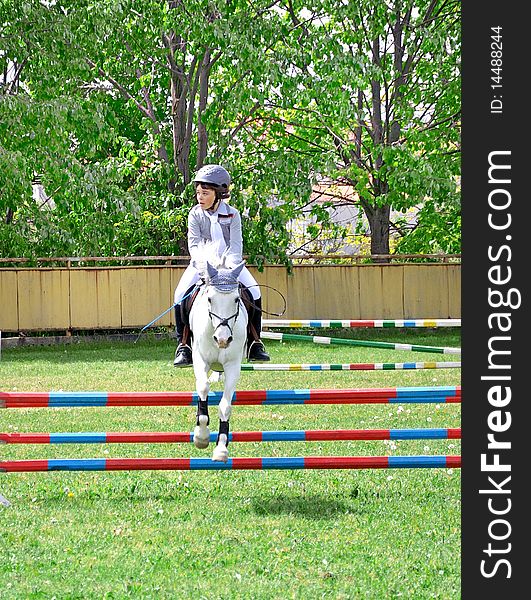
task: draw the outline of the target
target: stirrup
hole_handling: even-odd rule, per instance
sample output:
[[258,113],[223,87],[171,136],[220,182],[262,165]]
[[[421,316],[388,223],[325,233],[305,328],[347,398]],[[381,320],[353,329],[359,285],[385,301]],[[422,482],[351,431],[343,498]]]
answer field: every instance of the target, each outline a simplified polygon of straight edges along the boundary
[[270,360],[270,356],[266,353],[264,345],[261,340],[253,340],[249,347],[248,351],[247,356],[248,361],[259,362],[266,362]]

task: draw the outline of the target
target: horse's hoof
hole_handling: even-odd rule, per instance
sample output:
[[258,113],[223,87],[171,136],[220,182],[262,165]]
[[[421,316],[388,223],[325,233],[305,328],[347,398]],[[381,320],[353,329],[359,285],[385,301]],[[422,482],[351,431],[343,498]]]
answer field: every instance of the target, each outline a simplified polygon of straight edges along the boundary
[[214,450],[212,458],[213,461],[226,463],[228,461],[229,455],[227,447],[218,444]]
[[206,449],[209,445],[209,437],[205,438],[207,439],[201,439],[203,438],[199,437],[194,433],[194,445],[199,449]]
[[197,425],[194,430],[194,435],[193,440],[196,447],[200,449],[204,449],[208,447],[210,440],[210,430],[206,425],[202,424],[203,425]]
[[194,445],[199,449],[204,449],[208,447],[210,440],[210,433],[207,428],[206,434],[201,429],[198,425],[194,431]]

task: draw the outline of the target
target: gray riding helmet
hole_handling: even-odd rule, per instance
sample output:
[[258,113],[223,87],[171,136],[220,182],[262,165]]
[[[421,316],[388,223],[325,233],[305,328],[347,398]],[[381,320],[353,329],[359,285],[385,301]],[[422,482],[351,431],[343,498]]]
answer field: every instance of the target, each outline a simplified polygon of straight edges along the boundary
[[230,175],[226,169],[220,165],[214,164],[210,164],[204,166],[198,170],[193,180],[194,184],[203,183],[214,186],[219,193],[221,198],[225,198],[229,197],[229,188],[231,181]]

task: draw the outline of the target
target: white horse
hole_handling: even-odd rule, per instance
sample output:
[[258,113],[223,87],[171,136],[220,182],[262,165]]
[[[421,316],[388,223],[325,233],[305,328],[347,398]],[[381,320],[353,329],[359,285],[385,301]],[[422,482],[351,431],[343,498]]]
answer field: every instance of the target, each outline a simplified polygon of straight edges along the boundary
[[214,254],[214,259],[205,260],[203,265],[200,260],[193,261],[204,282],[192,306],[189,319],[192,336],[192,358],[197,390],[199,397],[196,426],[194,430],[194,445],[202,449],[208,447],[210,439],[208,404],[209,383],[208,374],[212,367],[224,370],[224,386],[223,395],[218,408],[219,420],[219,428],[216,446],[211,457],[215,461],[227,462],[228,458],[229,421],[231,414],[231,402],[240,376],[247,335],[248,314],[240,296],[240,289],[237,279],[243,268],[244,262],[232,267],[226,264],[226,257],[217,258]]

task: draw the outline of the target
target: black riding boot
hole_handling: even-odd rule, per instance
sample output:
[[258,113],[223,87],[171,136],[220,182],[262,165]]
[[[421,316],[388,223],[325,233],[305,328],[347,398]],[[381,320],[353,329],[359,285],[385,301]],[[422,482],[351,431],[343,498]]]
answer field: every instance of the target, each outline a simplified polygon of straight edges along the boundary
[[[258,300],[253,300],[254,308],[255,306],[252,316],[250,331],[248,334],[247,346],[248,344],[248,360],[255,362],[265,362],[270,360],[270,356],[266,352],[264,345],[260,339],[261,329],[262,301],[260,297]],[[256,338],[254,334],[256,332]],[[254,332],[252,330],[254,327]]]
[[184,367],[192,365],[192,354],[191,347],[187,344],[183,343],[184,327],[185,327],[181,317],[181,310],[179,304],[175,308],[176,331],[177,347],[175,354],[174,363],[173,363],[175,367]]

